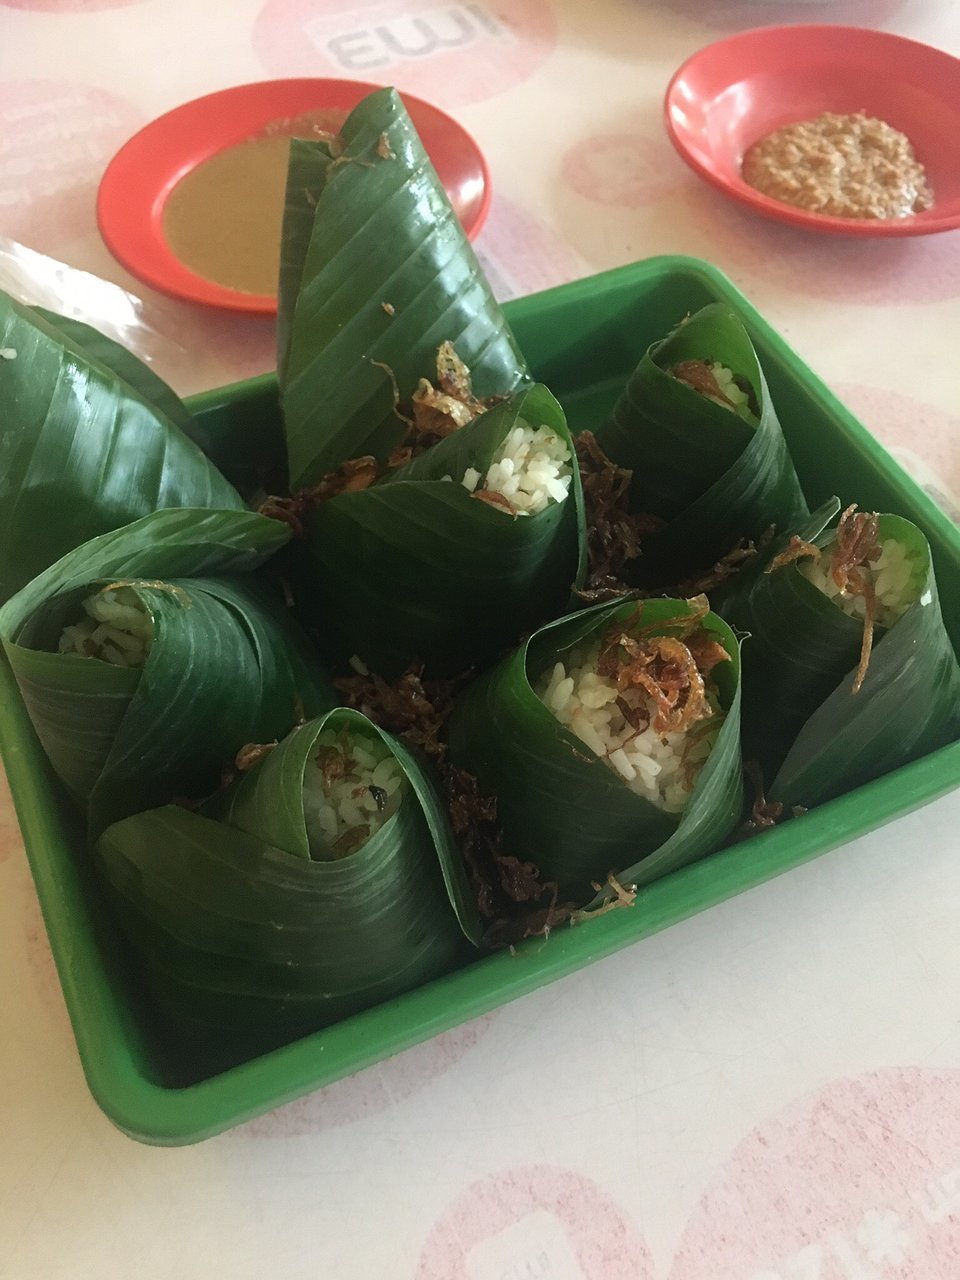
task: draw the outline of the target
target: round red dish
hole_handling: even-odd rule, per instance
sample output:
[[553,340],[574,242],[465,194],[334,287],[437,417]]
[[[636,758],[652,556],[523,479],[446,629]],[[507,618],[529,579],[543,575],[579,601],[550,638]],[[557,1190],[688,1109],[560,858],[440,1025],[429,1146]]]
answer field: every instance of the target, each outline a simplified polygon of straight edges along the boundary
[[[363,97],[381,86],[352,81],[325,79],[288,79],[237,86],[190,101],[151,122],[126,143],[107,166],[97,194],[97,215],[100,232],[111,253],[135,276],[166,294],[219,307],[258,313],[276,312],[276,297],[245,293],[210,281],[190,270],[169,248],[163,232],[164,207],[171,191],[188,172],[220,151],[258,135],[274,122],[312,111],[350,111]],[[485,159],[473,138],[451,117],[422,100],[403,94],[404,102],[468,237],[475,237],[487,216],[490,200],[490,177]]]
[[[881,31],[830,25],[758,28],[715,43],[699,51],[680,67],[669,84],[664,106],[667,131],[679,154],[698,174],[727,195],[762,214],[808,229],[856,236],[893,237],[926,234],[960,228],[960,60],[933,47]],[[848,219],[818,214],[778,202],[747,185],[739,173],[744,152],[756,141],[784,125],[816,117],[826,111],[845,114],[863,111],[892,125],[908,137],[932,187],[935,202],[929,210],[898,220]]]

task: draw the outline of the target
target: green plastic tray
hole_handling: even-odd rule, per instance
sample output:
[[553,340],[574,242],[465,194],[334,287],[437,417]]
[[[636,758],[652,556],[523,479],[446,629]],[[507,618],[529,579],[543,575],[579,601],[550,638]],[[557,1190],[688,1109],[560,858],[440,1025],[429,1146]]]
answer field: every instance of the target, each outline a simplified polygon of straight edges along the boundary
[[[51,776],[6,664],[1,667],[0,744],[84,1070],[92,1093],[108,1117],[127,1134],[145,1142],[174,1145],[200,1140],[376,1062],[567,974],[931,801],[960,783],[960,744],[952,745],[778,828],[728,849],[651,885],[630,910],[617,911],[529,946],[522,960],[502,952],[346,1021],[202,1081],[181,1088],[150,1032],[150,1010],[143,1007],[90,871],[80,833]],[[687,312],[720,298],[738,307],[755,341],[789,445],[811,507],[838,491],[842,500],[902,514],[924,528],[932,546],[944,614],[955,648],[960,640],[960,532],[807,368],[719,271],[694,259],[663,256],[513,302],[506,309],[535,375],[557,394],[576,429],[600,423],[642,350]],[[276,381],[267,376],[196,397],[191,405],[230,447],[240,472],[258,431],[277,414]]]

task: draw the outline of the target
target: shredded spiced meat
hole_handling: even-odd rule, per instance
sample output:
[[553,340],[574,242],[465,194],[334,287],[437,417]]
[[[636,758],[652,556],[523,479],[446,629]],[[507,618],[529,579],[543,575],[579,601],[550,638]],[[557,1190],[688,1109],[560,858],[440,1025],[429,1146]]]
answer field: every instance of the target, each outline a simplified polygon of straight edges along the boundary
[[663,525],[656,517],[629,512],[629,501],[632,472],[613,463],[602,450],[592,431],[583,431],[574,439],[583,490],[587,529],[588,577],[584,588],[577,593],[586,603],[595,603],[627,594],[632,589],[622,580],[625,566],[640,555],[642,538]]

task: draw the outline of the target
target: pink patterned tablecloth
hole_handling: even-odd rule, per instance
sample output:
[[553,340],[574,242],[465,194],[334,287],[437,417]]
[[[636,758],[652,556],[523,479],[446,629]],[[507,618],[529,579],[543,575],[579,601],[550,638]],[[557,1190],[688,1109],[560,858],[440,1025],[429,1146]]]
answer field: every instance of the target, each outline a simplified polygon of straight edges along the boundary
[[[0,789],[0,1278],[14,1280],[395,1278],[445,1280],[956,1280],[960,1275],[960,793],[499,1011],[194,1149],[153,1150],[124,1139],[100,1113],[85,1087],[9,796]],[[476,247],[501,297],[519,295],[655,253],[690,253],[723,268],[805,359],[954,517],[960,512],[960,233],[886,243],[814,237],[747,215],[699,183],[672,154],[660,122],[661,95],[672,70],[699,45],[749,25],[818,20],[883,27],[960,54],[960,7],[952,0],[591,0],[470,0],[218,0],[0,0],[0,233],[138,293],[155,328],[173,340],[156,365],[184,393],[269,369],[274,335],[269,320],[211,313],[155,295],[112,260],[95,230],[94,192],[108,158],[143,123],[192,96],[251,80],[307,74],[392,82],[453,112],[479,140],[493,170],[494,208]]]

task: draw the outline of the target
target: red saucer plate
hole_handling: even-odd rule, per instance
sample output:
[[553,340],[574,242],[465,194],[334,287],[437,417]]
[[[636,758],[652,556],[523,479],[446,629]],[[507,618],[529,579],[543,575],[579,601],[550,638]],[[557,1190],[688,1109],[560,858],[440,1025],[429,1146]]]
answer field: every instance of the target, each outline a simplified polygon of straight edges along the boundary
[[[664,103],[666,129],[679,154],[699,175],[728,196],[766,216],[816,231],[857,236],[896,237],[930,234],[960,227],[960,60],[942,50],[886,32],[834,25],[797,25],[750,30],[705,47],[686,61],[672,77]],[[830,112],[845,114],[861,110],[890,124],[909,138],[919,161],[924,165],[935,200],[930,210],[897,220],[835,218],[793,207],[761,194],[742,179],[740,170],[744,152],[757,140],[782,126]]]
[[[187,173],[220,151],[263,133],[269,125],[312,111],[348,112],[365,96],[380,86],[353,81],[307,78],[267,81],[233,87],[187,102],[151,122],[126,143],[107,166],[98,191],[97,215],[100,232],[112,254],[136,277],[169,295],[223,308],[256,313],[276,312],[276,297],[245,293],[211,281],[190,270],[170,249],[163,232],[164,207],[172,190]],[[401,95],[468,237],[477,235],[488,213],[491,192],[489,169],[477,143],[454,119],[419,98]]]

